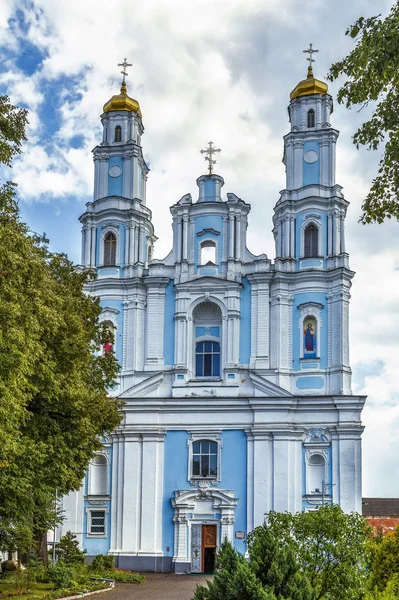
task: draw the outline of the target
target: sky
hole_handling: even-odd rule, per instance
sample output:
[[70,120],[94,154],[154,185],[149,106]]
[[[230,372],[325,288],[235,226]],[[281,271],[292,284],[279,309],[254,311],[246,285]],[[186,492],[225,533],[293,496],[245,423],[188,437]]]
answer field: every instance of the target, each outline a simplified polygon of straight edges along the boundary
[[[224,194],[231,191],[252,205],[248,231],[248,248],[255,254],[266,252],[270,259],[275,257],[272,229],[273,208],[286,181],[282,161],[283,137],[289,130],[287,110],[290,92],[306,74],[306,49],[311,41],[319,51],[314,68],[315,76],[324,80],[331,64],[351,51],[353,42],[345,36],[345,29],[361,15],[387,14],[393,0],[355,0],[205,0],[48,0],[26,1],[2,0],[0,7],[0,93],[8,93],[13,103],[29,108],[28,140],[22,156],[16,159],[10,176],[17,184],[22,217],[33,231],[48,234],[53,251],[66,252],[73,261],[80,263],[80,226],[78,218],[92,197],[93,182],[92,148],[103,139],[100,120],[103,104],[120,89],[119,64],[125,56],[133,64],[127,79],[128,93],[140,102],[145,130],[142,140],[144,155],[151,169],[147,186],[147,206],[152,210],[156,236],[155,258],[166,256],[171,246],[171,216],[168,208],[189,191],[196,198],[196,178],[206,171],[200,151],[210,139],[221,149],[216,170],[225,179]],[[366,111],[349,110],[335,102],[331,125],[341,131],[337,147],[337,180],[350,203],[346,225],[346,239],[351,268],[356,272],[352,289],[350,330],[354,393],[369,396],[363,414],[363,496],[399,497],[399,384],[398,367],[399,345],[399,222],[364,226],[358,223],[361,204],[376,172],[380,154],[354,148],[351,137],[360,123],[368,116]],[[329,84],[330,93],[335,97],[340,83]]]

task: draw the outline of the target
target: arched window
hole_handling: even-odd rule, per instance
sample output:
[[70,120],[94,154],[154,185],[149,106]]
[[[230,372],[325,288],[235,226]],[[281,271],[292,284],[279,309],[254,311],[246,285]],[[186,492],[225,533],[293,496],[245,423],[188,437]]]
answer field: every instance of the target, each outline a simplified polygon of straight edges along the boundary
[[315,127],[315,111],[312,109],[310,109],[307,114],[307,126],[308,128],[312,128]]
[[324,457],[320,454],[312,454],[308,460],[308,493],[322,493],[322,489],[325,484],[325,461]]
[[97,454],[92,460],[89,467],[89,495],[108,495],[108,465],[106,457],[101,454]]
[[315,225],[311,223],[306,228],[304,232],[304,258],[314,257],[318,257],[318,236],[319,234],[318,229]]
[[220,344],[217,342],[200,342],[196,344],[196,377],[220,377]]
[[116,263],[116,236],[111,232],[106,235],[104,242],[104,266],[114,266]]
[[122,132],[121,126],[119,125],[118,124],[115,128],[115,134],[114,141],[117,142],[121,142]]
[[210,477],[217,477],[218,450],[218,446],[217,442],[205,440],[202,440],[193,442],[192,449],[193,462],[192,463],[192,476],[201,478]]
[[210,240],[206,240],[201,244],[200,249],[200,264],[205,265],[209,263],[216,264],[216,243]]

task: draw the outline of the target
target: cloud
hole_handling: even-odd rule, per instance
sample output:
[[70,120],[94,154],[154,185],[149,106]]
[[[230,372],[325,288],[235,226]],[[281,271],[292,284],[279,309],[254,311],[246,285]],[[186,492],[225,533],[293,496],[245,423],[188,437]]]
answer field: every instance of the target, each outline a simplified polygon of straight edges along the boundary
[[[332,61],[342,58],[353,46],[343,32],[358,17],[388,11],[392,0],[379,3],[377,12],[373,0],[336,1],[334,8],[321,0],[310,3],[304,0],[175,0],[171,2],[118,0],[110,3],[103,0],[43,0],[29,1],[5,0],[0,4],[0,46],[3,56],[0,78],[0,89],[9,93],[13,101],[30,108],[29,140],[23,156],[15,161],[13,176],[18,183],[21,200],[27,214],[54,235],[53,248],[62,251],[67,247],[76,261],[80,258],[79,225],[72,229],[74,238],[60,235],[60,226],[69,207],[77,216],[92,195],[93,173],[91,150],[102,138],[100,116],[104,102],[118,90],[120,78],[117,65],[125,55],[135,65],[128,74],[128,92],[139,100],[146,129],[142,148],[151,167],[147,190],[147,204],[151,208],[158,241],[155,250],[157,258],[167,254],[171,246],[171,224],[169,207],[188,191],[196,198],[196,178],[205,171],[200,151],[211,138],[223,151],[218,157],[217,170],[225,179],[224,193],[232,191],[252,205],[248,231],[248,246],[252,252],[274,256],[274,240],[271,232],[273,208],[286,181],[282,162],[283,136],[289,129],[287,110],[290,90],[307,74],[303,51],[311,40],[319,50],[314,71],[323,78]],[[397,478],[393,476],[398,435],[398,386],[396,375],[399,346],[399,276],[398,223],[364,227],[358,223],[362,202],[377,168],[379,154],[354,149],[351,137],[368,112],[348,111],[335,103],[332,124],[341,131],[337,149],[337,179],[351,204],[348,210],[346,229],[351,268],[357,272],[353,282],[351,308],[351,361],[354,374],[354,391],[370,395],[364,411],[364,494],[390,496],[399,493]],[[38,201],[55,205],[45,211]],[[329,88],[334,96],[339,84],[333,83]]]

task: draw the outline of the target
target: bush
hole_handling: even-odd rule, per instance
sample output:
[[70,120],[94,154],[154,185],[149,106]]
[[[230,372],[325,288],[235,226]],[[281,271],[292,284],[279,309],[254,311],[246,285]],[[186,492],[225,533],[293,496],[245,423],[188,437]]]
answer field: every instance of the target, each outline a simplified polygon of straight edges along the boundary
[[65,535],[61,537],[59,542],[56,545],[56,552],[59,560],[61,560],[66,564],[74,565],[75,564],[84,564],[85,558],[86,550],[81,550],[77,539],[75,535],[69,530]]
[[118,582],[125,583],[141,583],[145,580],[145,576],[140,575],[136,573],[132,573],[131,571],[115,569],[110,571],[102,571],[97,575],[108,579],[113,579]]
[[100,554],[95,556],[91,564],[92,569],[98,571],[113,571],[115,567],[114,565],[115,561],[115,557],[112,555],[106,555]]
[[56,589],[68,588],[72,587],[74,578],[74,572],[71,566],[66,564],[62,561],[58,561],[55,565],[48,568],[47,572],[49,581],[53,583]]

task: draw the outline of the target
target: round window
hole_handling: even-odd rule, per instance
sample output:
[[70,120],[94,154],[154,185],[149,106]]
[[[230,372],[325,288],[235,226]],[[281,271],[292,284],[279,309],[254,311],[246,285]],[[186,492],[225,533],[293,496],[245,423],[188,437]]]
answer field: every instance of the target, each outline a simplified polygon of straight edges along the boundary
[[315,163],[318,159],[318,153],[314,150],[309,150],[304,154],[304,158],[305,162],[310,163]]

